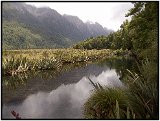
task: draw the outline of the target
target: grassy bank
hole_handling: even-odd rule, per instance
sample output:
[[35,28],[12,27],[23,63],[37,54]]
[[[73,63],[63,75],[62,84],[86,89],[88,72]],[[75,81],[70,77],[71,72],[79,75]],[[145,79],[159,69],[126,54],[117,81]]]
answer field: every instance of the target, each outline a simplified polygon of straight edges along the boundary
[[2,54],[2,74],[5,75],[14,75],[30,70],[41,70],[56,69],[60,69],[63,64],[68,63],[91,62],[95,61],[97,61],[95,60],[109,58],[122,55],[127,55],[127,52],[129,51],[115,50],[104,49],[102,50],[90,50],[70,49],[30,49],[28,50],[11,50],[3,51]]
[[139,67],[139,73],[132,72],[128,70],[128,71],[123,78],[123,83],[126,87],[114,88],[102,87],[101,85],[93,83],[92,80],[89,79],[92,83],[95,88],[95,90],[92,94],[90,98],[88,100],[84,105],[84,112],[85,118],[90,119],[158,119],[159,113],[158,104],[159,106],[158,95],[158,69],[156,63],[146,60],[145,59]]

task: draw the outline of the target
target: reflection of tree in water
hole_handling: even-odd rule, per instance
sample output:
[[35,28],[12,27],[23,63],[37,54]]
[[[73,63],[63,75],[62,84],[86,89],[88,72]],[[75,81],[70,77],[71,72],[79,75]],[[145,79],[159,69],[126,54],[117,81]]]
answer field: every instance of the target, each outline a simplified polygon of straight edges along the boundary
[[[73,69],[87,66],[87,64],[85,63],[69,63],[71,64],[66,64],[62,66],[59,70],[49,70],[37,71],[33,71],[25,73],[19,74],[20,75],[11,76],[7,77],[7,76],[2,77],[3,81],[3,86],[5,89],[12,90],[18,88],[20,86],[25,85],[26,82],[27,84],[27,80],[28,80],[35,77],[37,78],[37,77],[44,80],[54,79],[56,77],[60,74],[64,72],[65,72],[69,71]],[[134,63],[132,59],[119,58],[115,58],[113,59],[109,59],[98,62],[98,66],[99,65],[103,67],[107,66],[108,67],[111,69],[115,69],[117,73],[120,77],[120,80],[122,80],[126,72],[126,69],[128,69],[132,71],[136,72],[136,68],[137,68],[135,63]]]
[[74,64],[70,63],[72,64],[65,64],[61,69],[57,70],[48,70],[36,71],[32,71],[24,73],[21,73],[17,75],[11,76],[6,76],[2,77],[3,83],[3,87],[8,89],[9,90],[13,90],[19,87],[20,86],[25,85],[25,84],[27,81],[28,80],[34,77],[38,77],[42,79],[52,79],[59,75],[59,74],[63,72],[68,71],[74,68],[78,68],[84,66],[86,66],[86,64],[82,63],[78,63]]
[[115,69],[117,74],[121,77],[119,78],[122,82],[123,80],[124,79],[127,72],[127,69],[132,71],[134,72],[138,72],[138,69],[135,62],[132,58],[110,58],[112,59],[107,59],[99,62],[97,63],[101,66],[107,66],[111,69]]
[[130,69],[130,71],[132,67],[133,69],[133,65],[131,61],[124,60],[118,59],[110,59],[99,63],[99,65],[95,64],[77,63],[67,64],[63,65],[61,69],[57,70],[51,70],[35,71],[31,71],[21,75],[13,77],[3,77],[3,95],[2,95],[4,104],[5,103],[20,102],[25,99],[28,95],[36,93],[40,91],[45,92],[49,92],[52,90],[54,90],[62,84],[67,84],[76,83],[83,77],[89,75],[94,75],[96,76],[100,74],[100,73],[108,68],[110,68],[115,69],[118,75],[122,78],[126,69]]
[[2,85],[3,83],[3,88],[7,88],[9,90],[13,90],[17,88],[18,86],[25,85],[26,82],[28,78],[28,74],[26,73],[22,73],[17,75],[7,77],[7,76],[2,77],[3,82]]
[[[66,64],[59,70],[52,70],[36,71],[32,71],[13,76],[6,76],[2,77],[3,83],[3,93],[2,91],[3,102],[8,102],[6,103],[13,102],[20,102],[25,99],[28,95],[35,93],[40,90],[45,92],[50,91],[57,88],[59,86],[63,83],[65,84],[70,83],[76,82],[72,80],[64,82],[64,80],[58,80],[54,78],[58,77],[61,73],[74,69],[72,68],[78,68],[86,66],[86,64]],[[62,77],[65,78],[67,77]]]

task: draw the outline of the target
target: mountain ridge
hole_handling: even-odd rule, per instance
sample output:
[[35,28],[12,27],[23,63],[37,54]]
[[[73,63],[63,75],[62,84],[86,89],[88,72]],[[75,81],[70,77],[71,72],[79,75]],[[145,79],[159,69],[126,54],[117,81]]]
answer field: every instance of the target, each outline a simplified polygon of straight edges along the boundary
[[[38,8],[34,6],[21,2],[3,2],[2,5],[2,17],[3,23],[8,22],[13,24],[13,23],[17,22],[16,25],[18,25],[17,23],[24,25],[20,27],[27,29],[33,33],[39,36],[40,36],[42,44],[43,45],[39,45],[38,48],[47,48],[64,47],[68,47],[78,42],[86,39],[89,37],[95,37],[101,35],[107,35],[112,31],[110,31],[98,23],[92,24],[85,23],[80,19],[76,16],[64,14],[64,15],[59,14],[57,11],[48,7],[42,7]],[[6,33],[10,32],[5,29],[2,29],[3,33],[3,36],[7,36],[11,33]],[[5,39],[8,37],[3,37],[1,41],[7,41],[8,45],[6,46],[8,46],[12,43],[9,43],[10,40]],[[13,32],[17,32],[15,30],[15,28]],[[18,34],[16,38],[19,38]],[[15,39],[13,42],[16,41]],[[17,47],[15,48],[18,48],[18,44]],[[5,26],[5,24],[2,25]],[[24,40],[27,41],[29,40]],[[35,47],[36,49],[36,44]]]

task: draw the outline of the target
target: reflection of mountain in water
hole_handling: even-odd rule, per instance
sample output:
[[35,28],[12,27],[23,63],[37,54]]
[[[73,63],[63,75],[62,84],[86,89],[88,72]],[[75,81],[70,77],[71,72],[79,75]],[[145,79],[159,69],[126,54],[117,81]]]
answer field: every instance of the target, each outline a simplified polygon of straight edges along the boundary
[[[71,74],[72,75],[72,79],[71,77],[72,82],[76,82],[74,83],[65,85],[63,84],[59,86],[56,90],[53,90],[49,92],[43,92],[39,89],[40,91],[37,93],[29,95],[22,103],[16,103],[18,104],[13,103],[9,105],[5,104],[4,106],[3,104],[3,117],[6,118],[12,118],[10,112],[10,111],[14,109],[15,111],[19,112],[21,117],[24,118],[41,118],[39,119],[46,118],[58,118],[62,119],[71,118],[83,118],[83,112],[82,114],[83,106],[83,105],[89,96],[93,88],[89,81],[86,77],[82,77],[85,75],[90,75],[90,78],[95,82],[108,86],[122,86],[122,84],[118,78],[118,77],[114,69],[108,70],[110,69],[106,69],[96,66],[98,65],[90,65],[88,66],[83,68],[77,69],[75,69],[71,71],[62,73],[60,76],[55,79],[55,80],[63,83],[62,78],[63,77],[68,76],[69,78],[66,78],[65,81],[71,80],[70,79]],[[80,81],[76,80],[80,78],[81,78]],[[77,73],[81,73],[77,75],[76,76]],[[95,71],[98,70],[97,72]]]
[[[49,92],[52,90],[56,89],[58,87],[62,84],[69,84],[78,82],[82,77],[91,75],[95,75],[95,76],[99,75],[102,71],[106,69],[106,67],[101,67],[95,64],[89,64],[89,65],[78,68],[73,69],[66,72],[64,70],[62,73],[58,74],[53,72],[55,71],[49,71],[43,72],[36,74],[36,73],[31,75],[30,73],[29,78],[25,84],[18,87],[14,90],[9,90],[4,87],[3,90],[3,103],[12,103],[10,104],[17,102],[15,103],[19,103],[22,101],[29,95],[40,91]],[[47,77],[51,76],[51,78],[47,78]],[[47,75],[47,76],[45,79],[45,75]]]

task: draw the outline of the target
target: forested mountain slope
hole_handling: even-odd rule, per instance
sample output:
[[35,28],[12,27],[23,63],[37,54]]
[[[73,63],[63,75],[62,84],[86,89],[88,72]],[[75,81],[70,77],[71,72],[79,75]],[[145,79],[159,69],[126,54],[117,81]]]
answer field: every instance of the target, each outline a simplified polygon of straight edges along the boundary
[[[99,24],[97,23],[93,24],[85,23],[77,17],[76,16],[64,15],[59,14],[56,10],[47,7],[39,8],[19,2],[3,2],[2,5],[2,18],[3,22],[2,27],[3,35],[2,39],[3,43],[3,48],[8,49],[30,48],[45,48],[64,47],[68,47],[73,44],[80,41],[92,36],[95,37],[99,35],[108,35],[111,31],[104,28]],[[39,36],[38,42],[36,44],[33,36],[33,39],[32,37],[35,33],[35,36]],[[23,37],[25,33],[24,34],[24,29],[29,32],[27,36],[31,36],[29,37]],[[20,29],[20,27],[23,28],[22,33],[18,30],[15,28]],[[9,23],[13,28],[8,27]],[[22,41],[24,41],[23,45],[21,45]],[[13,45],[12,45],[15,41],[17,43]]]

